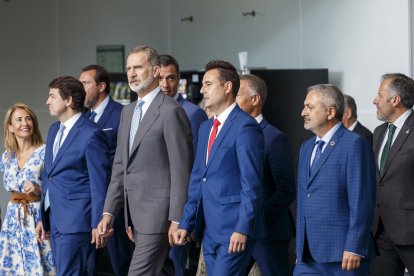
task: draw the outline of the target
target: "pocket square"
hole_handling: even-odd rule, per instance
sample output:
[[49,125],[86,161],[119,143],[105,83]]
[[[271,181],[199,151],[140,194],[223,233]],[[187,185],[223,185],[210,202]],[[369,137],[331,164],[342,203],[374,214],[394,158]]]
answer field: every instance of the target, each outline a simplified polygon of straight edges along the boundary
[[114,128],[106,128],[101,130],[105,131],[114,130],[112,129]]

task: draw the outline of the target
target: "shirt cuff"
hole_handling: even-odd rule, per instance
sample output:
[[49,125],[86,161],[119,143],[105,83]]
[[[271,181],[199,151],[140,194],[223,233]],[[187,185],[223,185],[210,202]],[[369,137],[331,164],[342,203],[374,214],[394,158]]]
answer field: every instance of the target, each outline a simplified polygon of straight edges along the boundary
[[114,219],[116,218],[111,214],[107,212],[104,212],[103,215],[108,215],[112,217]]
[[354,253],[353,252],[345,251],[346,252],[352,255],[358,256],[362,258],[365,258],[365,256]]

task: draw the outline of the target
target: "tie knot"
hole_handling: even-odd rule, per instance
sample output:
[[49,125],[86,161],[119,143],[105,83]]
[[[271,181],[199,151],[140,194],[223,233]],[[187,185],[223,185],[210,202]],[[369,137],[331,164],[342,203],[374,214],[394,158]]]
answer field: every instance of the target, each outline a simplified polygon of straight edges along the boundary
[[220,122],[217,118],[215,120],[214,118],[213,126],[216,127],[220,126],[221,123]]
[[323,140],[320,140],[316,142],[317,147],[320,149],[322,148],[325,143]]
[[97,114],[97,113],[91,110],[90,114],[88,118],[93,121]]
[[389,124],[388,127],[388,129],[389,133],[393,134],[395,131],[397,127],[393,124]]
[[145,101],[144,101],[140,99],[139,98],[136,106],[136,108],[142,108],[143,104],[144,106]]
[[63,132],[65,128],[65,125],[64,124],[60,124],[59,131],[59,132]]

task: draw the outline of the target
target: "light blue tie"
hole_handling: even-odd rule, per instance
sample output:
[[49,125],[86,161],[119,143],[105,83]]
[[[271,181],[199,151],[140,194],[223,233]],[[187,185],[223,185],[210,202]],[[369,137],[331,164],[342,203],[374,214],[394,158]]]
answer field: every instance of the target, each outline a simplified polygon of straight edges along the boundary
[[322,140],[320,140],[316,142],[317,147],[314,158],[310,166],[310,175],[311,175],[318,161],[319,160],[322,153],[323,144],[324,146],[325,142]]
[[[63,135],[64,130],[66,125],[60,124],[60,127],[56,136],[55,141],[53,148],[53,157],[52,161],[54,161],[57,154],[60,148],[61,143]],[[47,210],[50,206],[49,192],[47,189],[44,202],[44,210],[47,211]]]
[[63,134],[65,127],[63,124],[60,124],[60,127],[56,136],[55,141],[53,148],[53,160],[52,160],[53,162],[60,148],[63,135]]
[[131,152],[135,137],[137,131],[141,120],[142,114],[142,107],[144,103],[145,102],[140,99],[138,99],[138,101],[134,110],[134,111],[131,123],[129,139],[129,154],[131,154]]

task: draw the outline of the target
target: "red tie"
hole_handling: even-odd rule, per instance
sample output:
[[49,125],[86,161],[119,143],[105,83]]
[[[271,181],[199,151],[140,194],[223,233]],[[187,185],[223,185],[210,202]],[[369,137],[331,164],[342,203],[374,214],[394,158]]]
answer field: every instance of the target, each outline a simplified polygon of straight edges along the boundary
[[216,138],[218,130],[219,125],[221,124],[219,120],[216,118],[213,123],[213,127],[208,143],[208,154],[209,156],[212,147]]

